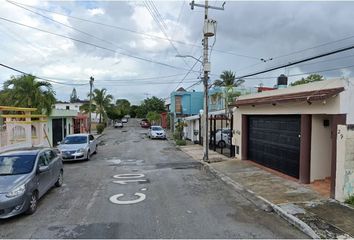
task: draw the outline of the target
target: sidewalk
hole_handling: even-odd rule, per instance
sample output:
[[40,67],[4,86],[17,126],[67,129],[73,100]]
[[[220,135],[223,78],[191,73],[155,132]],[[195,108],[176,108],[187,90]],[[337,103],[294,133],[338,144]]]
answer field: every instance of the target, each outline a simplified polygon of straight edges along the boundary
[[[272,170],[266,169],[250,161],[242,161],[229,158],[213,151],[209,151],[210,164],[202,162],[207,169],[226,183],[234,187],[236,191],[251,201],[260,208],[266,211],[274,211],[285,219],[308,235],[313,238],[350,238],[354,236],[354,209],[338,202],[324,197],[306,185],[301,184],[297,182],[292,178]],[[197,161],[201,161],[203,154],[202,146],[196,145],[180,146],[180,149]]]

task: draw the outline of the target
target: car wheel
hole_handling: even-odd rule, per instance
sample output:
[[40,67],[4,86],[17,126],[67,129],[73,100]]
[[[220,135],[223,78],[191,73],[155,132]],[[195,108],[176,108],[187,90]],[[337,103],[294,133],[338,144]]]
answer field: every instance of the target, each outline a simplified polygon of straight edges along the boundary
[[225,148],[226,144],[225,141],[222,140],[218,142],[218,147],[221,148]]
[[97,148],[98,148],[96,144],[95,151],[92,153],[97,154]]
[[38,199],[38,195],[36,191],[34,191],[31,195],[29,201],[29,206],[26,212],[25,213],[29,215],[33,214],[37,209]]
[[56,187],[61,187],[63,183],[63,170],[60,170],[60,172],[57,180],[55,184]]
[[90,151],[88,151],[87,154],[87,161],[91,160],[90,159]]

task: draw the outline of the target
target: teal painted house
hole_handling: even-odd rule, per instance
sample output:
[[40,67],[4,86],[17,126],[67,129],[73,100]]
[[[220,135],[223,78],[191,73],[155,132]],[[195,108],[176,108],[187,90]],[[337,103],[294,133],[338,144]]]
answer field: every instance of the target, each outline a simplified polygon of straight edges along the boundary
[[178,90],[171,93],[170,96],[171,101],[170,106],[170,113],[172,118],[173,116],[174,122],[175,122],[184,117],[195,115],[198,115],[201,109],[203,109],[203,92],[190,91],[190,92],[181,87]]

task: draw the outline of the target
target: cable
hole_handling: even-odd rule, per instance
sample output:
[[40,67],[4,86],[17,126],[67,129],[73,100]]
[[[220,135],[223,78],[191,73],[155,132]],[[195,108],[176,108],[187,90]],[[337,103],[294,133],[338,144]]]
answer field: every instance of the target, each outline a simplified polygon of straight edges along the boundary
[[[334,71],[344,69],[350,68],[354,67],[354,65],[350,65],[348,66],[344,66],[335,68],[319,70],[317,71],[305,72],[307,73],[291,74],[286,77],[293,77],[297,76],[306,75],[317,73],[332,71]],[[245,77],[244,79],[248,80],[255,79],[253,80],[262,79],[274,79],[278,77],[273,76],[271,77],[254,77],[256,78]]]
[[130,55],[131,54],[120,53],[115,50],[100,46],[100,45],[95,44],[84,41],[67,36],[55,33],[49,31],[34,27],[11,20],[6,18],[0,17],[0,20],[2,20],[15,24],[23,26],[29,28],[37,30],[43,32],[53,35],[68,39],[84,44],[92,46],[98,48],[108,51],[112,52],[129,57],[148,62],[160,65],[171,68],[183,70],[187,70],[187,69],[160,62],[144,58],[136,56]]
[[195,67],[197,63],[199,63],[201,56],[197,59],[199,60],[196,60],[192,67],[190,69],[186,74],[183,79],[179,82],[175,88],[176,90],[179,86],[185,79],[194,68]]
[[[176,43],[201,48],[201,46],[191,43],[180,41],[179,40],[167,39],[163,37],[158,36],[137,31],[121,27],[103,23],[98,22],[82,18],[72,16],[45,9],[32,6],[21,3],[16,2],[17,4],[42,11],[52,13],[70,18],[95,24],[107,27],[112,28],[123,31],[125,31],[136,34],[144,36],[149,38],[153,38],[162,40],[167,41],[172,41]],[[241,54],[237,54],[229,51],[214,49],[215,52],[219,52],[222,53],[236,56],[241,57],[259,60],[260,58],[258,57]]]
[[[66,83],[59,82],[55,81],[40,77],[36,76],[35,76],[36,78],[46,81],[57,84],[72,86],[79,86],[88,85],[89,83],[82,84]],[[1,64],[0,62],[0,66],[4,67],[9,69],[20,73],[28,76],[30,75],[34,76],[33,75],[22,71],[17,69],[4,64]]]
[[276,70],[282,68],[298,64],[304,62],[305,62],[319,58],[335,54],[341,52],[347,51],[353,49],[354,49],[354,45],[351,46],[343,48],[333,51],[317,55],[316,56],[307,58],[290,63],[275,67],[265,70],[249,74],[238,77],[235,79],[240,79],[248,77],[257,75],[268,72]]

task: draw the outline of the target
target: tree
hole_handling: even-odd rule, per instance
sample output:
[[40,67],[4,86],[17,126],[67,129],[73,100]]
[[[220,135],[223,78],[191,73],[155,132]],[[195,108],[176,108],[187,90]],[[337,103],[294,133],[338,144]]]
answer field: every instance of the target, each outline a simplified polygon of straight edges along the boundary
[[23,75],[16,77],[12,76],[10,80],[5,81],[3,85],[4,90],[1,92],[0,103],[2,105],[10,105],[20,107],[37,108],[37,112],[43,114],[50,115],[52,111],[52,108],[56,101],[55,92],[51,84],[45,81],[37,81],[35,76],[31,75]]
[[137,115],[137,111],[139,107],[140,106],[134,105],[133,105],[130,107],[129,114],[131,117],[131,118],[135,118]]
[[77,97],[77,93],[75,88],[74,87],[70,96],[70,103],[73,103],[78,101],[80,99]]
[[145,117],[148,112],[154,112],[161,113],[167,110],[165,108],[165,103],[163,99],[158,98],[154,96],[151,98],[149,98],[145,99],[139,107],[137,111],[138,118],[139,117]]
[[236,80],[236,76],[233,72],[229,70],[229,71],[226,70],[222,72],[222,73],[219,80],[215,80],[214,84],[215,86],[224,87],[225,112],[229,104],[233,102],[235,97],[239,96],[241,94],[238,92],[234,92],[234,87],[238,87],[239,86],[245,82],[243,79],[240,79]]
[[161,117],[160,114],[159,114],[156,112],[148,112],[146,116],[146,117],[148,120],[150,122],[154,124],[156,124],[160,121]]
[[113,100],[113,96],[109,94],[107,94],[107,89],[105,88],[101,88],[103,89],[94,89],[92,99],[96,106],[96,113],[99,114],[99,123],[102,123],[102,116],[105,117],[106,115],[106,111],[110,106],[111,101]]
[[125,114],[114,105],[112,103],[111,106],[107,108],[106,112],[108,117],[109,118],[114,120],[123,118]]
[[130,102],[126,99],[117,99],[116,102],[116,106],[118,109],[123,115],[123,116],[128,114],[130,110]]
[[244,83],[244,81],[245,80],[241,79],[236,80],[235,74],[231,71],[229,70],[224,70],[220,76],[220,79],[216,80],[215,80],[214,84],[215,86],[226,87],[237,87]]
[[303,79],[294,82],[290,84],[290,86],[294,86],[298,85],[305,84],[313,82],[321,81],[325,80],[323,76],[318,74],[312,74],[308,76],[305,78],[301,78]]

